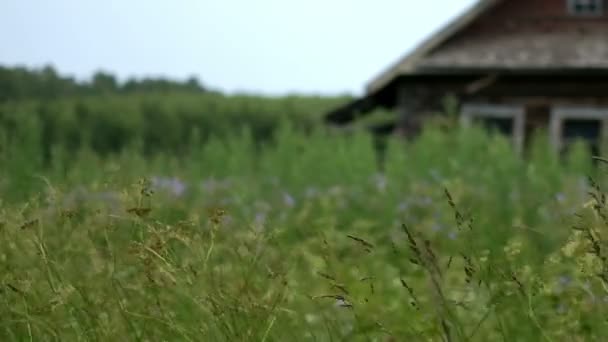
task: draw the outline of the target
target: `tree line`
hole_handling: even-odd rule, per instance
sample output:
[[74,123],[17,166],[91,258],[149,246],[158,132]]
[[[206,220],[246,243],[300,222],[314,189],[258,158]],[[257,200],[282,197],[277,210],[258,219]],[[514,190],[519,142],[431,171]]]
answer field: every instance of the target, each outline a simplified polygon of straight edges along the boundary
[[0,66],[0,102],[12,101],[35,98],[40,99],[50,99],[59,97],[107,94],[126,94],[151,91],[160,92],[178,91],[185,92],[209,92],[194,75],[183,82],[161,78],[150,77],[141,79],[130,78],[124,82],[119,82],[113,74],[102,71],[96,71],[88,81],[79,81],[72,77],[60,75],[51,64],[40,68],[10,67]]
[[0,144],[8,146],[35,141],[44,159],[48,160],[54,149],[60,149],[69,154],[83,148],[88,148],[101,155],[118,152],[137,143],[145,154],[160,152],[179,152],[194,142],[203,142],[211,136],[229,138],[246,130],[256,142],[268,142],[281,123],[287,121],[296,129],[309,131],[320,122],[323,114],[332,108],[349,100],[347,96],[339,97],[301,96],[294,95],[275,97],[242,94],[228,95],[206,88],[196,78],[180,81],[153,78],[120,82],[111,73],[97,72],[89,81],[78,81],[70,77],[60,75],[51,66],[38,69],[0,67]]

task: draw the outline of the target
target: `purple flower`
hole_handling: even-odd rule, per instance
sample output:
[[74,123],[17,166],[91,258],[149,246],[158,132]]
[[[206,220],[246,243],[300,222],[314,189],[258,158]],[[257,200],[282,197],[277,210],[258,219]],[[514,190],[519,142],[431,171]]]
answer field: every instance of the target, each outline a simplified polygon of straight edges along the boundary
[[434,222],[432,226],[431,225],[431,229],[435,232],[438,232],[444,229],[444,227],[440,224],[436,222]]
[[170,190],[174,195],[179,197],[183,195],[187,187],[185,183],[180,180],[176,178],[172,178],[169,184],[169,188]]
[[283,192],[283,203],[288,207],[293,207],[296,205],[296,201],[295,200],[289,193],[285,192],[284,194]]
[[173,194],[174,196],[178,197],[182,196],[185,192],[188,186],[184,182],[179,179],[175,177],[171,178],[166,178],[153,176],[151,179],[152,186],[157,189],[161,190],[166,191]]

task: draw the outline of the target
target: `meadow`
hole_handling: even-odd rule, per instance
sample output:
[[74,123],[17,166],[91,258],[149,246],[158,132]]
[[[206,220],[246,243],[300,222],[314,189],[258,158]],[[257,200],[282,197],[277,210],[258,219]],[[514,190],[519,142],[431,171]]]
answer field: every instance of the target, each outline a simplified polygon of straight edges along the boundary
[[402,341],[601,341],[608,332],[605,316],[608,303],[608,246],[604,164],[594,165],[582,142],[561,159],[553,155],[546,141],[538,137],[525,158],[515,155],[506,139],[475,128],[442,130],[429,125],[418,139],[408,142],[396,138],[388,140],[382,171],[378,170],[373,138],[363,131],[336,133],[319,128],[303,132],[283,120],[270,141],[258,142],[250,130],[193,141],[179,151],[147,152],[138,141],[114,153],[102,154],[86,143],[73,151],[54,146],[46,163],[39,134],[22,134],[20,139],[6,139],[1,152],[0,177],[0,340],[7,341]]
[[[476,127],[459,128],[448,114],[445,120],[430,123],[419,138],[410,142],[394,137],[381,144],[361,128],[391,114],[381,112],[347,131],[332,130],[320,124],[321,113],[348,99],[311,96],[264,97],[247,95],[224,95],[201,86],[198,81],[132,80],[120,85],[111,74],[96,74],[89,85],[56,74],[51,67],[38,71],[0,68],[0,341],[560,341],[602,341],[608,332],[605,311],[608,300],[608,216],[605,193],[607,163],[595,163],[583,143],[576,143],[562,158],[555,155],[541,133],[524,156],[514,154],[507,139]],[[381,158],[376,148],[385,146]]]

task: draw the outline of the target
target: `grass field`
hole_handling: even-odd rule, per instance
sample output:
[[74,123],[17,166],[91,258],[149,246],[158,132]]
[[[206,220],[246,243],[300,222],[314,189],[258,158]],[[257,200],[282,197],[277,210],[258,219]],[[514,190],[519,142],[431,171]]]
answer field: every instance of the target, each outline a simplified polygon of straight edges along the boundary
[[136,145],[115,156],[101,158],[87,149],[69,155],[55,148],[51,165],[41,167],[34,143],[26,141],[3,148],[0,173],[0,340],[5,341],[473,341],[602,341],[608,333],[608,244],[604,165],[593,169],[591,158],[579,144],[561,163],[540,138],[525,161],[512,153],[508,141],[474,128],[443,133],[430,127],[416,142],[389,141],[383,173],[376,169],[372,138],[362,133],[334,135],[317,132],[308,137],[283,127],[272,146],[255,146],[247,134],[192,147],[182,155],[158,154],[144,159]]

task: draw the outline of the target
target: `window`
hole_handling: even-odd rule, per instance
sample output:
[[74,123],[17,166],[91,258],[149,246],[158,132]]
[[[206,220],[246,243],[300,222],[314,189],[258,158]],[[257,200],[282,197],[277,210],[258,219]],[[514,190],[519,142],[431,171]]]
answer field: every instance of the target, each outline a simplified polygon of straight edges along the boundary
[[603,4],[604,0],[568,0],[568,9],[571,14],[580,15],[602,15],[604,8]]
[[593,155],[599,155],[599,144],[601,140],[602,121],[599,119],[565,119],[563,122],[563,128],[562,137],[564,144],[564,149],[562,152],[566,153],[575,141],[584,142],[590,150]]
[[599,140],[601,133],[601,126],[602,122],[598,119],[565,119],[563,123],[563,135],[565,140],[569,140],[583,139],[589,141]]
[[514,122],[513,118],[499,117],[479,117],[476,121],[480,122],[482,126],[486,128],[489,132],[493,133],[497,133],[509,136],[513,134],[513,126]]

